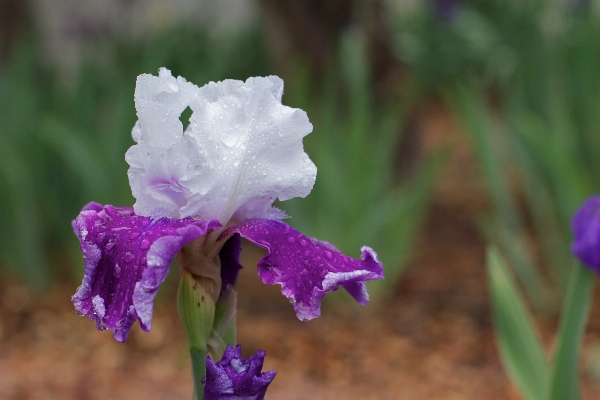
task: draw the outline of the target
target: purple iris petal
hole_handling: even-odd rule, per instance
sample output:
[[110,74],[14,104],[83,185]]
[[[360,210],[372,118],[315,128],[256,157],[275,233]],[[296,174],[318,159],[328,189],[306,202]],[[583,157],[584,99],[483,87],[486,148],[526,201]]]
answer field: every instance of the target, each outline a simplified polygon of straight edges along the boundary
[[133,213],[133,209],[124,207],[102,206],[96,202],[86,205],[73,223],[84,259],[84,277],[81,285],[72,299],[78,314],[88,314],[90,319],[96,321],[97,329],[103,330],[107,328],[113,330],[115,339],[122,342],[126,340],[130,329],[134,322],[138,319],[143,330],[149,331],[151,324],[153,302],[159,287],[166,277],[169,266],[176,253],[188,242],[204,235],[207,231],[220,227],[219,221],[200,221],[189,218],[178,220],[163,218],[154,220],[149,217],[138,216]]
[[203,380],[204,388],[204,400],[263,400],[268,386],[276,376],[276,371],[268,371],[261,374],[264,358],[266,354],[263,350],[259,350],[257,354],[245,360],[241,356],[241,346],[237,345],[235,349],[228,345],[223,356],[222,360],[216,363],[210,357],[207,357],[206,370],[206,376]]
[[233,287],[235,285],[239,271],[243,268],[239,261],[239,256],[241,252],[241,239],[240,235],[236,233],[227,240],[220,251],[219,255],[221,266],[221,275],[222,283],[221,292],[227,289],[228,285]]
[[328,243],[308,238],[286,224],[278,220],[254,219],[229,228],[222,234],[223,236],[236,232],[257,245],[268,250],[268,254],[261,258],[258,264],[258,272],[261,279],[265,284],[281,284],[282,292],[294,305],[297,317],[302,320],[308,320],[320,316],[320,306],[321,300],[329,290],[336,290],[340,284],[362,305],[366,304],[369,298],[364,281],[383,279],[383,267],[374,251],[368,247],[363,247],[361,260],[357,260],[341,254],[334,246]]
[[584,204],[576,211],[571,222],[571,225],[574,236],[574,240],[571,247],[571,251],[575,254],[580,261],[593,269],[600,274],[600,196],[592,196],[584,202]]

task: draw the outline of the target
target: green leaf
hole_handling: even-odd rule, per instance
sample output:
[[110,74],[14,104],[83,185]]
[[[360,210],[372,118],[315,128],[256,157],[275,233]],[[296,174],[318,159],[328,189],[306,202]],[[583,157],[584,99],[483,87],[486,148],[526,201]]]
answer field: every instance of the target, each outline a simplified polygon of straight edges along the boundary
[[526,308],[525,304],[516,287],[504,261],[496,248],[488,248],[487,261],[488,275],[492,299],[492,305],[496,332],[501,360],[508,375],[520,390],[525,398],[529,400],[537,400],[545,398],[546,390],[548,386],[549,368],[545,359],[541,341],[535,329],[533,320]]
[[515,237],[523,237],[525,231],[515,198],[512,194],[507,175],[502,161],[510,156],[506,153],[506,146],[498,140],[503,137],[489,110],[485,106],[485,100],[482,94],[457,84],[452,92],[447,93],[447,102],[464,127],[479,163],[480,172],[487,189],[494,208],[494,222],[488,231],[492,233],[490,239],[499,243],[505,251],[526,293],[536,308],[544,304],[547,290],[546,285],[531,258],[530,254],[517,246],[512,246]]
[[584,330],[589,308],[594,275],[592,271],[576,264],[572,271],[562,313],[556,350],[550,383],[549,400],[580,400],[578,373],[578,358],[580,341]]

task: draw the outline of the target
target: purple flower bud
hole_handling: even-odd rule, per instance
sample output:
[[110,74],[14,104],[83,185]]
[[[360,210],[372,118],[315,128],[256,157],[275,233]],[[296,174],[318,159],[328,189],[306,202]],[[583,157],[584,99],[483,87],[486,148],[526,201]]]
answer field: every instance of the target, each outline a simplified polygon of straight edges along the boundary
[[596,195],[589,198],[583,204],[575,213],[571,222],[571,225],[574,236],[574,240],[571,247],[573,254],[583,263],[595,271],[600,274],[600,196]]
[[203,380],[204,390],[204,400],[263,400],[268,386],[272,382],[276,375],[276,371],[268,371],[261,374],[264,358],[266,354],[263,350],[259,350],[256,355],[244,360],[241,355],[241,346],[237,345],[235,349],[228,345],[221,360],[216,363],[208,356],[206,366],[206,376]]

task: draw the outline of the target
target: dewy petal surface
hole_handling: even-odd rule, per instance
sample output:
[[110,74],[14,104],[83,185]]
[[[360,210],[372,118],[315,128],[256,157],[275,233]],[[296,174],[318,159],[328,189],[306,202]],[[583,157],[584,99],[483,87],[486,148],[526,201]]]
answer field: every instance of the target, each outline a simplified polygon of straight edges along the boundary
[[310,239],[281,221],[276,220],[256,219],[228,228],[222,235],[224,236],[236,232],[260,247],[267,249],[269,253],[262,257],[258,264],[258,272],[261,279],[265,284],[280,284],[284,295],[293,303],[297,317],[302,320],[308,320],[320,316],[320,302],[328,291],[335,290],[341,285],[362,305],[366,304],[369,298],[364,281],[383,279],[383,267],[375,252],[366,246],[361,249],[363,255],[359,261],[341,253],[332,245],[326,242]]
[[[194,216],[204,220],[218,219],[224,225],[234,214],[238,221],[254,218],[266,218],[272,213],[271,206],[275,199],[285,200],[295,197],[304,197],[312,190],[316,177],[316,168],[303,150],[302,138],[313,130],[305,111],[282,105],[283,81],[275,76],[250,78],[244,82],[230,79],[198,88],[179,76],[176,80],[167,69],[161,69],[158,77],[145,74],[138,78],[135,96],[139,120],[131,134],[138,143],[127,150],[126,159],[130,166],[128,174],[134,197],[136,214],[155,217],[164,216],[175,218]],[[184,130],[178,116],[188,105],[193,110],[189,126]]]
[[154,220],[150,218],[134,215],[132,208],[105,206],[95,203],[87,204],[73,223],[74,230],[79,238],[84,260],[84,276],[82,284],[72,298],[76,310],[96,322],[98,329],[110,329],[114,331],[114,337],[119,341],[125,341],[133,323],[137,320],[145,331],[150,330],[153,307],[153,302],[159,287],[166,277],[171,261],[184,244],[201,236],[213,229],[220,227],[218,221],[201,221],[189,219],[175,220],[164,218]]
[[580,261],[600,274],[600,196],[592,196],[584,202],[582,206],[576,211],[571,222],[571,225],[574,236],[574,240],[571,247],[571,251],[577,256]]
[[203,381],[204,387],[204,400],[263,400],[268,386],[276,376],[276,371],[261,372],[266,353],[261,349],[255,355],[245,360],[241,355],[241,346],[237,345],[235,349],[228,345],[221,360],[216,363],[210,357],[207,357],[206,370],[206,376]]

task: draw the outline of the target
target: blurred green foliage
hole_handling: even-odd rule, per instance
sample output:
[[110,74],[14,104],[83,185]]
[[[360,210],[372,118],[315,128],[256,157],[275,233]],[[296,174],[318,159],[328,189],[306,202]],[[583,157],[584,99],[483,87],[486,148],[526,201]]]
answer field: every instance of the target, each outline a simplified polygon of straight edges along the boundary
[[[574,262],[570,249],[570,219],[585,198],[598,191],[600,184],[600,64],[600,16],[587,1],[558,2],[493,0],[488,2],[466,3],[453,21],[440,22],[417,44],[432,51],[414,52],[413,64],[436,62],[421,73],[421,86],[427,90],[441,91],[471,142],[492,206],[492,212],[478,221],[492,246],[488,256],[488,274],[496,332],[501,359],[508,374],[526,399],[579,399],[578,353],[587,318],[594,273]],[[537,334],[534,319],[527,309],[530,303],[537,312],[556,314],[561,307],[561,318],[551,361],[546,360],[544,345]],[[519,287],[513,282],[510,266],[518,279]]]
[[529,299],[538,310],[556,311],[567,285],[572,264],[569,223],[572,214],[579,204],[600,186],[600,98],[600,17],[590,1],[532,1],[491,0],[485,2],[463,1],[453,19],[439,20],[426,6],[407,16],[394,15],[391,22],[398,54],[415,72],[420,89],[428,93],[441,93],[470,140],[493,206],[493,212],[479,221],[490,242],[494,243],[508,259]]
[[[472,85],[468,90],[466,84],[448,91],[448,100],[462,120],[473,141],[496,210],[491,238],[496,241],[517,269],[521,282],[534,304],[544,304],[554,297],[557,289],[561,293],[565,292],[572,264],[569,248],[571,237],[569,224],[573,211],[600,186],[600,140],[600,61],[597,56],[600,51],[599,15],[581,10],[578,14],[572,14],[557,22],[562,29],[549,32],[542,23],[535,25],[536,45],[531,49],[514,47],[518,62],[515,72],[505,84],[498,86],[497,104],[491,105],[484,98],[481,86]],[[541,250],[536,254],[528,247],[519,249],[520,244],[532,233]],[[536,263],[548,267],[543,275],[534,267]]]

